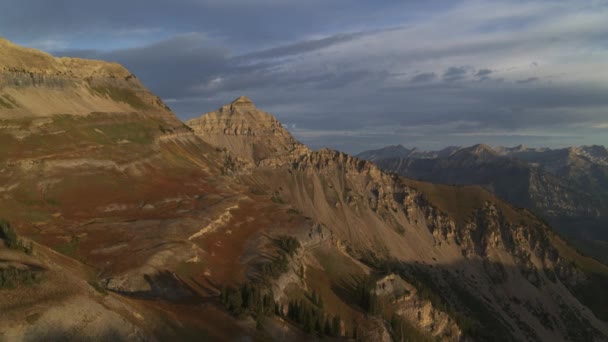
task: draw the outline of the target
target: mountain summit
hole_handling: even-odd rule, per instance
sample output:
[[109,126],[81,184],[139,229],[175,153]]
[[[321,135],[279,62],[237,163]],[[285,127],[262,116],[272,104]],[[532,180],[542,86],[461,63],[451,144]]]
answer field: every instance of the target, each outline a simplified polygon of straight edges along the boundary
[[290,155],[296,150],[306,148],[293,137],[273,115],[257,109],[252,100],[245,96],[241,96],[230,103],[221,107],[215,111],[207,113],[198,118],[193,119],[186,122],[201,139],[212,145],[227,149],[242,159],[257,163],[269,158]]
[[249,97],[245,96],[240,96],[240,97],[231,102],[230,106],[233,111],[238,110],[256,110],[255,104],[253,102]]

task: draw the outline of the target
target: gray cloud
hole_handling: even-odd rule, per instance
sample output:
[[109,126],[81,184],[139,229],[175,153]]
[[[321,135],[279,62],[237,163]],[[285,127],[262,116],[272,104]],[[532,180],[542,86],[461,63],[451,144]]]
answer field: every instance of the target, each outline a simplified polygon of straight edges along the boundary
[[529,78],[518,80],[517,79],[516,83],[521,84],[531,83],[539,81],[539,78],[537,77],[529,77]]
[[431,72],[427,73],[421,73],[414,76],[411,80],[411,82],[416,83],[428,82],[434,80],[437,76],[434,72]]
[[208,82],[224,72],[229,68],[228,62],[230,57],[229,52],[224,48],[212,46],[208,46],[199,38],[192,36],[181,36],[176,38],[141,48],[133,48],[108,52],[92,51],[61,51],[54,54],[62,56],[74,56],[99,59],[118,62],[124,65],[135,74],[150,88],[164,98],[172,98],[193,95],[192,86],[201,82]]
[[479,69],[475,75],[475,76],[482,77],[488,76],[488,75],[492,74],[493,71],[489,69]]
[[[36,42],[43,36],[55,39],[67,37],[85,42],[89,45],[97,45],[93,39],[87,41],[87,37],[102,37],[109,42],[130,34],[143,34],[147,32],[167,38],[169,34],[189,32],[205,32],[215,41],[236,46],[243,51],[258,50],[262,47],[291,43],[311,34],[329,35],[337,29],[342,32],[364,30],[366,26],[358,24],[367,21],[380,22],[387,17],[387,9],[372,0],[362,0],[355,6],[348,0],[323,1],[319,0],[296,1],[260,0],[173,0],[169,3],[165,0],[106,0],[102,2],[74,0],[2,0],[0,4],[0,32],[13,40],[24,42]],[[404,10],[419,6],[415,4],[391,4],[394,10]]]
[[304,41],[260,51],[258,51],[241,56],[241,58],[246,60],[265,59],[272,59],[312,52],[313,51],[318,50],[344,42],[352,41],[352,40],[380,32],[387,31],[385,30],[378,31],[373,31],[349,33],[338,34],[320,39]]
[[451,67],[446,70],[443,74],[442,77],[444,81],[448,82],[452,82],[464,79],[466,76],[470,68],[463,66],[460,67]]

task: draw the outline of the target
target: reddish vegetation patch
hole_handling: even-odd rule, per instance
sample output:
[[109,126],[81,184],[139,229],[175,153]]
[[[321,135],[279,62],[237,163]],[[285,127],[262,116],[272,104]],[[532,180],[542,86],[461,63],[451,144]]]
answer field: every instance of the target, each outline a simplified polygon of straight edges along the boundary
[[257,202],[247,200],[239,202],[239,209],[231,209],[232,219],[222,228],[204,235],[199,239],[194,240],[201,248],[207,252],[205,263],[207,275],[203,275],[202,280],[211,284],[235,285],[246,280],[246,271],[243,258],[248,243],[254,241],[253,237],[261,231],[277,224],[281,210],[271,203]]
[[[61,205],[63,215],[67,218],[76,220],[97,217],[112,217],[119,216],[134,219],[164,218],[175,216],[175,211],[180,209],[180,204],[188,204],[188,201],[197,196],[210,192],[210,187],[202,181],[204,175],[200,174],[189,179],[178,178],[157,174],[149,174],[143,182],[131,178],[119,173],[109,172],[103,174],[79,176],[64,180],[60,185],[62,190],[54,196]],[[153,210],[146,210],[145,205],[152,206]],[[87,188],[83,188],[82,184],[87,184]],[[189,180],[192,185],[187,185]]]

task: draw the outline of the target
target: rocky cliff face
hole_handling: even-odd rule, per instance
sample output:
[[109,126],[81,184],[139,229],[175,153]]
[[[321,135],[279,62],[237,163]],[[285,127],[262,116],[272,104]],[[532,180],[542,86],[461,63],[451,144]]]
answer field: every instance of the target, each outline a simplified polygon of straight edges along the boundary
[[[412,181],[382,172],[372,163],[330,150],[321,150],[293,155],[289,160],[277,158],[277,162],[263,164],[234,175],[241,182],[256,187],[266,187],[268,193],[282,203],[288,203],[304,215],[313,218],[329,231],[332,244],[342,249],[350,263],[363,262],[370,273],[381,274],[383,269],[396,270],[400,279],[414,286],[419,293],[425,293],[425,297],[405,301],[401,295],[384,297],[382,309],[393,312],[397,321],[406,323],[425,333],[443,340],[459,340],[466,336],[483,341],[499,330],[503,340],[602,339],[606,328],[604,323],[587,314],[572,293],[564,290],[563,283],[574,289],[594,277],[574,265],[555,245],[557,239],[546,225],[524,210],[513,208],[481,188],[444,186]],[[292,283],[304,289],[310,289],[305,274]],[[308,268],[330,268],[323,259],[308,263]],[[491,157],[487,149],[481,146],[470,153]],[[576,327],[567,322],[576,316]],[[470,321],[457,313],[466,311]],[[379,329],[375,338],[380,339],[383,333]],[[436,325],[428,323],[429,319],[437,319]],[[413,305],[420,314],[413,314]]]
[[607,180],[608,170],[604,164],[604,148],[594,146],[553,150],[547,149],[533,149],[522,146],[493,149],[478,145],[450,152],[449,156],[425,158],[418,155],[412,155],[405,158],[387,158],[374,161],[383,169],[421,180],[451,184],[478,184],[517,206],[524,207],[540,214],[561,232],[578,241],[579,247],[591,254],[604,260],[608,258],[596,241],[606,241],[608,236],[604,228],[608,211],[608,189],[605,185]]

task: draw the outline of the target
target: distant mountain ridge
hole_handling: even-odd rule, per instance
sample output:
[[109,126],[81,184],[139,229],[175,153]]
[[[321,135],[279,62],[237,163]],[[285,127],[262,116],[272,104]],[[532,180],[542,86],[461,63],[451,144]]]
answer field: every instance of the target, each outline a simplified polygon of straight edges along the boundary
[[413,157],[421,159],[443,157],[447,156],[460,148],[458,147],[447,147],[441,150],[435,151],[428,151],[415,148],[408,149],[402,145],[392,145],[380,149],[364,151],[356,155],[359,158],[372,161],[380,160],[390,158],[404,158]]
[[451,146],[438,150],[421,150],[418,148],[407,148],[402,145],[391,145],[377,149],[367,150],[356,154],[357,157],[372,161],[377,161],[383,159],[408,157],[427,158],[447,157],[454,153],[467,150],[472,151],[485,151],[499,155],[506,156],[516,156],[522,159],[529,159],[533,160],[535,156],[567,153],[586,157],[597,163],[604,164],[608,164],[608,150],[605,146],[599,145],[589,145],[576,147],[558,148],[553,149],[548,147],[532,148],[521,145],[510,147],[499,146],[494,147],[484,144],[477,144],[468,147],[456,146]]
[[441,153],[446,149],[435,152],[400,154],[391,155],[393,147],[363,152],[357,156],[376,162],[384,170],[420,180],[451,184],[479,184],[515,205],[531,209],[547,219],[562,232],[575,239],[584,241],[581,246],[588,245],[586,251],[607,261],[606,254],[600,250],[603,243],[594,240],[608,241],[608,150],[603,146],[596,145],[555,149],[545,148],[530,148],[523,146],[492,148],[486,145],[479,144],[470,147],[458,148],[449,148],[450,153]]

